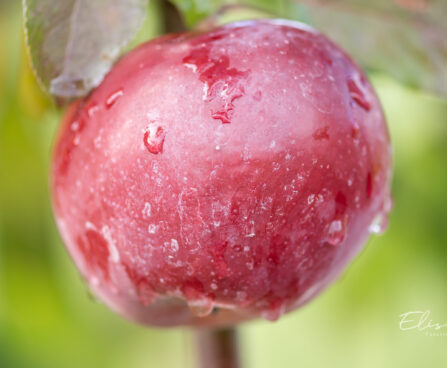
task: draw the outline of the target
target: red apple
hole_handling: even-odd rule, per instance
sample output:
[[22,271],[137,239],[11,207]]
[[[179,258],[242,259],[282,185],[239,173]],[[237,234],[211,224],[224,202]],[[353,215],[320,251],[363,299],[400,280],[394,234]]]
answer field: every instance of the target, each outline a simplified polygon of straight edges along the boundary
[[258,20],[227,25],[205,33],[189,33],[165,36],[142,45],[121,59],[96,90],[69,108],[55,147],[52,174],[52,185],[55,215],[62,237],[77,266],[95,294],[115,311],[140,323],[163,326],[228,324],[258,316],[273,320],[309,301],[335,279],[362,247],[371,232],[380,229],[389,209],[391,152],[388,132],[379,102],[364,74],[343,51],[315,30],[299,23],[280,20]]

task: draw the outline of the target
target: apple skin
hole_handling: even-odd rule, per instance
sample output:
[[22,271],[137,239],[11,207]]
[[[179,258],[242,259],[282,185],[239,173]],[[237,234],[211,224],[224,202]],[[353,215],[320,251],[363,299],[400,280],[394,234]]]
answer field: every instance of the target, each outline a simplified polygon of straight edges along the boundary
[[231,24],[206,32],[168,35],[141,45],[120,60],[96,89],[84,99],[71,105],[67,112],[55,146],[52,170],[52,193],[55,216],[61,234],[70,254],[95,295],[118,313],[139,323],[160,326],[193,325],[213,326],[231,324],[259,316],[274,320],[309,301],[337,278],[352,258],[360,251],[370,234],[384,227],[390,205],[391,149],[388,131],[378,99],[363,73],[346,54],[324,36],[301,23],[279,20],[259,20]]

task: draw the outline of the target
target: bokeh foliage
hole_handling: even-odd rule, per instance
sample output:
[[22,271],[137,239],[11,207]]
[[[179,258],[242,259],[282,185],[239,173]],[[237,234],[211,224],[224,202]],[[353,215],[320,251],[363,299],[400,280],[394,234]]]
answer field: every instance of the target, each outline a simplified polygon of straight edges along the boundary
[[[447,336],[429,337],[420,331],[399,331],[399,315],[410,310],[432,310],[432,319],[447,324],[447,107],[445,102],[402,87],[385,76],[373,74],[372,78],[383,103],[388,119],[393,142],[395,167],[393,188],[394,204],[389,230],[383,237],[375,237],[342,278],[319,298],[301,310],[286,316],[276,323],[257,321],[245,325],[240,329],[246,367],[396,367],[445,366]],[[29,68],[23,41],[22,22],[18,2],[0,2],[0,367],[5,368],[85,368],[194,367],[194,336],[186,329],[165,330],[141,328],[123,320],[92,299],[64,249],[52,219],[48,183],[48,169],[52,142],[61,114],[40,90]],[[160,5],[154,0],[151,12],[154,20],[139,33],[140,40],[163,32],[158,14]]]

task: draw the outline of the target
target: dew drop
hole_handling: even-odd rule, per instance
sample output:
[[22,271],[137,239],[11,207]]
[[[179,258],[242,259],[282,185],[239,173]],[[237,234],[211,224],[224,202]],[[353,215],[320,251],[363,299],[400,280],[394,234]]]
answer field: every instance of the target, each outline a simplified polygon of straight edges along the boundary
[[156,225],[154,224],[150,224],[148,227],[148,232],[151,234],[155,234],[156,232]]
[[118,99],[119,97],[123,96],[123,91],[124,90],[120,89],[111,94],[106,100],[105,105],[107,109],[111,108],[115,103]]
[[94,139],[94,144],[95,148],[100,149],[101,147],[101,136],[99,136]]
[[352,138],[357,139],[358,139],[360,128],[360,127],[357,121],[353,120],[351,123],[351,134]]
[[252,261],[250,261],[246,263],[246,265],[247,269],[251,271],[252,270],[254,269],[254,262]]
[[205,42],[192,48],[191,53],[182,60],[184,65],[198,75],[199,80],[203,83],[204,91],[203,100],[210,104],[211,118],[219,120],[224,124],[231,123],[235,101],[240,98],[245,94],[243,84],[248,75],[248,71],[242,71],[230,66],[230,60],[229,56],[224,54],[224,51],[214,59],[210,54],[210,50],[207,48]]
[[371,107],[370,103],[367,99],[364,92],[364,88],[360,86],[359,81],[356,80],[360,78],[361,77],[358,77],[353,79],[349,78],[347,83],[350,94],[352,99],[361,107],[366,111],[370,111]]
[[71,124],[70,129],[74,132],[75,132],[79,130],[80,125],[78,120],[76,120]]
[[107,244],[109,253],[109,258],[112,262],[117,263],[121,262],[120,261],[120,255],[116,246],[115,241],[112,236],[111,230],[108,226],[104,226],[101,228],[101,232]]
[[99,110],[99,106],[95,103],[92,104],[88,107],[87,112],[88,116],[91,117]]
[[192,73],[197,73],[197,65],[194,64],[190,64],[186,62],[184,62],[183,65],[187,68],[191,69],[194,72]]
[[326,238],[327,243],[333,246],[336,246],[340,244],[344,241],[346,234],[346,229],[345,225],[343,221],[338,219],[331,222],[329,226],[328,232],[327,239]]
[[86,221],[85,224],[85,228],[88,230],[96,230],[96,226],[92,223],[88,221]]
[[247,225],[246,233],[245,237],[250,238],[254,237],[256,235],[255,230],[255,226],[254,221],[249,221],[249,223]]
[[278,320],[285,312],[286,307],[285,303],[280,302],[282,303],[276,303],[268,308],[268,309],[261,312],[261,317],[269,321],[273,322]]
[[148,125],[146,132],[145,130],[143,141],[145,146],[150,153],[154,154],[158,154],[163,152],[163,146],[165,139],[166,134],[165,130],[161,127],[159,123],[154,122]]
[[379,234],[379,235],[384,233],[388,226],[388,216],[386,212],[381,212],[375,216],[369,227],[369,232],[373,234]]
[[148,202],[146,202],[142,211],[142,216],[146,218],[151,216],[151,204]]
[[110,242],[108,245],[110,257],[110,260],[115,263],[119,263],[120,261],[120,255],[116,246],[114,242]]
[[175,239],[171,239],[170,246],[172,251],[177,252],[179,249],[179,245],[177,240]]
[[315,201],[315,194],[310,194],[312,195],[309,195],[307,199],[307,203],[310,205],[311,204]]
[[214,306],[214,304],[213,300],[204,296],[197,299],[187,300],[187,304],[191,312],[197,317],[206,317],[206,316],[210,315],[213,310]]
[[318,128],[318,129],[314,131],[313,135],[312,135],[315,140],[329,140],[330,137],[328,133],[329,126],[324,126],[326,127]]

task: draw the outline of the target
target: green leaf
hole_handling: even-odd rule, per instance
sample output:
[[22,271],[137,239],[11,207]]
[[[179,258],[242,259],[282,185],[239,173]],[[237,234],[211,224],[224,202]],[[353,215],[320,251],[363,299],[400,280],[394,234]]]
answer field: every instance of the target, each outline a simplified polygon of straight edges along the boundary
[[447,98],[447,2],[443,0],[377,0],[373,1],[351,0],[307,0],[303,1],[293,0],[287,14],[296,19],[305,16],[305,20],[309,22],[339,44],[360,63],[369,68],[384,72],[411,86],[439,94]]
[[221,0],[171,0],[171,2],[177,6],[182,12],[185,18],[185,20],[188,26],[192,26],[209,15],[217,11],[221,6],[225,5],[229,1]]
[[35,71],[42,85],[54,96],[68,99],[84,95],[91,89],[99,84],[112,65],[122,49],[138,30],[144,19],[148,0],[23,0],[23,8],[25,20],[25,27],[30,56]]

